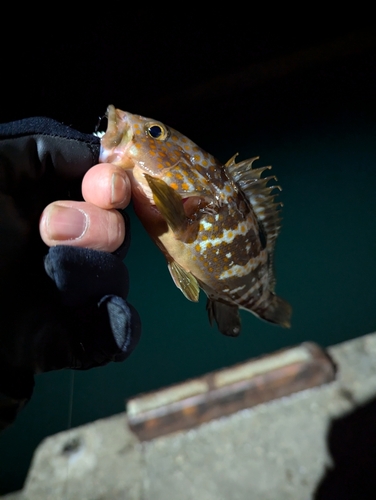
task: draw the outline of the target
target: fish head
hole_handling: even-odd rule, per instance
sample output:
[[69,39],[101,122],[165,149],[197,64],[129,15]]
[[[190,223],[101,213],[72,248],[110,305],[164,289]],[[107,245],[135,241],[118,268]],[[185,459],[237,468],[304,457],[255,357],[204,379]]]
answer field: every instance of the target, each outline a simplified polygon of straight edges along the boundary
[[100,161],[114,164],[128,170],[137,170],[141,174],[145,174],[162,179],[168,171],[176,166],[179,162],[192,163],[192,149],[195,145],[186,137],[157,120],[147,118],[117,109],[111,105],[107,109],[108,128],[101,140],[101,146]]

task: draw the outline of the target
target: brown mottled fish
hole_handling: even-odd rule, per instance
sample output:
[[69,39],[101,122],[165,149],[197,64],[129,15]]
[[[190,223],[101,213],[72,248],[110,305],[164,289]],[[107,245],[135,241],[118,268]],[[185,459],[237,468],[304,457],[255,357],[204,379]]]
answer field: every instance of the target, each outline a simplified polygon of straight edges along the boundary
[[267,186],[268,182],[276,177],[261,177],[262,173],[272,167],[252,168],[254,158],[235,163],[236,155],[224,165],[180,133],[158,121],[115,109],[112,105],[107,109],[108,129],[102,138],[100,161],[113,163],[127,170],[132,184],[132,195],[136,213],[149,233],[166,257],[171,275],[176,285],[190,301],[198,301],[200,287],[208,296],[207,308],[210,322],[215,320],[220,331],[225,335],[236,336],[240,333],[239,308],[246,309],[264,320],[286,327],[290,327],[291,305],[274,294],[273,251],[280,227],[279,204],[275,202],[275,185]]

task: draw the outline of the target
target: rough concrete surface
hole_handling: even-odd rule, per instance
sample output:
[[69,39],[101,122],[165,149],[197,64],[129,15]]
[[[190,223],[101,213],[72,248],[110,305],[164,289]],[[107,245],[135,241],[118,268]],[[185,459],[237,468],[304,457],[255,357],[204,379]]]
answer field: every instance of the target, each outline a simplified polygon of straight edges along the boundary
[[9,495],[2,497],[8,500],[17,498],[22,499],[80,500],[91,499],[135,500],[140,499],[142,479],[142,457],[135,437],[127,429],[125,415],[121,414],[110,418],[99,420],[93,423],[51,436],[42,442],[35,453],[22,495],[16,497]]
[[[376,397],[376,334],[371,334],[333,347],[328,350],[338,367],[337,380],[330,384],[241,411],[231,416],[204,424],[196,429],[159,438],[147,443],[139,444],[126,425],[126,413],[49,437],[37,449],[23,492],[2,497],[8,499],[32,500],[37,499],[73,499],[192,500],[296,500],[336,498],[373,498],[358,491],[365,485],[364,477],[350,477],[340,455],[336,456],[339,444],[335,441],[329,443],[332,448],[328,451],[328,437],[336,436],[336,421],[344,426],[349,415],[363,412]],[[341,467],[347,476],[344,487],[339,477],[330,483],[330,475],[336,471],[335,467]],[[333,487],[346,492],[354,491],[354,495],[328,493]],[[370,447],[375,446],[366,427],[364,431]],[[360,427],[356,428],[357,436],[361,436],[363,424],[360,420]],[[356,442],[349,441],[349,447],[356,452]],[[354,456],[352,462],[355,471],[358,458]],[[336,441],[347,443],[345,435]],[[362,449],[368,458],[366,443]],[[368,465],[364,461],[362,472]]]

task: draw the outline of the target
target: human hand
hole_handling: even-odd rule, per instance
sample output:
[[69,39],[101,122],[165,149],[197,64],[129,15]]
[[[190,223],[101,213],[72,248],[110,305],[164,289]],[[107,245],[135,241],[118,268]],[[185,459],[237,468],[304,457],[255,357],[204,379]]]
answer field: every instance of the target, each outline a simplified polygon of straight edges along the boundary
[[[138,314],[126,301],[128,290],[128,273],[122,261],[129,245],[129,226],[117,208],[123,208],[129,203],[130,189],[127,175],[111,165],[97,165],[99,153],[99,138],[83,134],[49,119],[33,118],[0,126],[0,321],[3,326],[0,332],[0,398],[2,402],[0,414],[0,428],[10,423],[19,409],[30,398],[33,385],[33,374],[66,367],[84,369],[102,365],[112,361],[122,361],[132,352],[140,337],[140,324]],[[85,222],[77,224],[77,213]]]
[[60,201],[54,201],[45,208],[42,214],[39,227],[42,239],[48,246],[67,245],[91,248],[97,250],[113,252],[120,247],[125,237],[125,228],[124,219],[117,209],[123,209],[129,204],[131,195],[131,188],[129,179],[124,170],[111,164],[97,164],[86,173],[82,182],[82,194],[85,200],[84,202],[70,200]]

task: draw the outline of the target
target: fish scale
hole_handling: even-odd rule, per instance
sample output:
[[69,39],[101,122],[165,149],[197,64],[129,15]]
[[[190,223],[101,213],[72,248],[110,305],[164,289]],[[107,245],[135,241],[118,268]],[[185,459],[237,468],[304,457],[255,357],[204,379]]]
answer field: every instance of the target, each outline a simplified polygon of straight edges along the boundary
[[280,230],[280,203],[275,201],[277,185],[268,185],[275,177],[260,177],[263,173],[272,167],[253,168],[254,158],[236,163],[236,154],[224,165],[180,133],[158,121],[108,107],[108,130],[102,138],[100,161],[113,163],[125,169],[130,177],[135,211],[146,229],[166,257],[168,267],[175,284],[189,300],[198,301],[200,287],[208,297],[207,308],[210,322],[216,322],[220,331],[228,336],[237,336],[240,331],[239,308],[246,309],[262,319],[286,327],[290,326],[291,306],[274,293],[275,281],[273,267],[273,257],[275,242]]
[[192,172],[191,170],[186,167],[179,165],[171,168],[165,175],[165,182],[171,187],[177,191],[181,193],[190,193],[194,192],[201,193],[205,194],[206,193],[210,194],[210,190],[208,180],[203,176],[199,173]]

